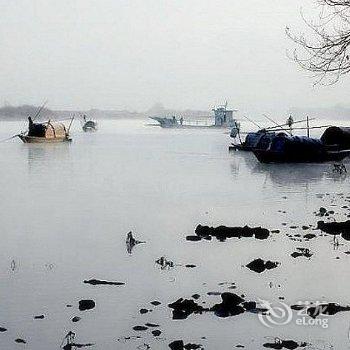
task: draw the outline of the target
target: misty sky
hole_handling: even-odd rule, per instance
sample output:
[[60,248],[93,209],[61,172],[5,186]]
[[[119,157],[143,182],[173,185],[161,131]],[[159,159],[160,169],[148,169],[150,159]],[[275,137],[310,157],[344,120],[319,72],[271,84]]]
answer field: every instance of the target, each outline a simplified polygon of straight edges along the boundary
[[325,106],[339,104],[348,105],[350,76],[335,86],[329,87],[320,86],[314,87],[308,73],[300,70],[286,55],[286,49],[294,47],[284,34],[286,24],[296,30],[302,30],[303,24],[300,18],[300,8],[310,11],[315,8],[315,1],[308,0],[94,0],[0,0],[0,103],[7,101],[12,104],[39,104],[48,99],[50,108],[84,109],[95,108],[111,108],[144,111],[157,102],[163,103],[166,107],[182,109],[187,108],[206,110],[226,99],[242,111],[285,111],[294,106]]

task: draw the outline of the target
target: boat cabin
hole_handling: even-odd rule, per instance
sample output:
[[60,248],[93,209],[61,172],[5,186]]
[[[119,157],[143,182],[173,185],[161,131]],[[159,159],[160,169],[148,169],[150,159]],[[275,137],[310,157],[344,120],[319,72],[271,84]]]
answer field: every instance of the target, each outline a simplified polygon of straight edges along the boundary
[[233,117],[233,112],[235,112],[238,110],[227,110],[225,105],[222,107],[214,108],[213,110],[215,119],[215,123],[214,126],[219,127],[227,126],[230,127],[237,127],[237,122]]
[[339,149],[350,149],[350,128],[344,127],[339,127],[334,126],[327,128],[321,137],[321,140],[325,145],[330,146],[336,147]]

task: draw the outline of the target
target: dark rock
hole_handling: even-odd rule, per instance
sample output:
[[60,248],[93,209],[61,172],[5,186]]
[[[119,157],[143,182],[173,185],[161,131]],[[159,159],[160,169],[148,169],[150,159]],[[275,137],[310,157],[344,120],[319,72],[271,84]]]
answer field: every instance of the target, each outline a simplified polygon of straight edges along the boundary
[[326,223],[323,221],[319,221],[317,224],[317,228],[326,233],[332,235],[337,235],[341,234],[342,237],[346,240],[350,240],[350,220],[343,222],[330,222]]
[[314,234],[309,234],[311,233],[305,235],[302,237],[309,240],[314,238],[317,236]]
[[153,336],[157,337],[161,335],[162,332],[159,330],[154,330],[151,332],[153,335]]
[[6,328],[0,327],[0,332],[5,332],[8,330]]
[[192,298],[196,300],[200,298],[200,295],[198,294],[194,294],[193,293]]
[[313,254],[311,253],[309,249],[305,248],[297,248],[296,247],[297,251],[292,253],[291,256],[294,258],[300,257],[303,256],[301,257],[311,258]]
[[127,233],[126,244],[127,251],[130,255],[131,254],[134,247],[139,244],[146,243],[143,241],[139,241],[134,238],[131,231]]
[[186,235],[186,240],[189,241],[201,241],[202,239],[201,237],[193,235],[188,235],[187,237]]
[[160,327],[158,326],[160,325],[151,323],[147,323],[144,325],[151,328],[155,328]]
[[157,301],[152,301],[151,304],[155,306],[157,306],[161,304],[161,302]]
[[283,349],[293,350],[299,348],[305,347],[309,344],[305,343],[302,343],[300,344],[292,340],[282,340],[277,338],[274,343],[267,343],[263,344],[263,347],[267,348],[280,350]]
[[15,340],[16,343],[26,344],[26,341],[24,339],[18,338],[16,339]]
[[95,303],[93,300],[80,300],[79,303],[79,310],[82,311],[89,310],[94,308],[96,304]]
[[173,268],[175,265],[173,261],[169,260],[167,260],[165,256],[163,256],[161,257],[155,261],[160,267],[162,270],[167,269]]
[[140,314],[145,314],[149,312],[149,310],[144,308],[143,308],[139,310]]
[[148,327],[144,326],[135,326],[134,325],[133,330],[138,331],[144,331],[148,329]]
[[279,264],[278,262],[266,261],[266,262],[263,260],[259,258],[254,260],[253,261],[246,265],[246,267],[253,271],[258,273],[262,273],[263,271],[272,269],[277,267]]
[[171,350],[184,350],[184,342],[181,340],[177,340],[175,341],[174,341],[168,345]]
[[340,312],[349,311],[350,311],[350,307],[348,306],[340,306],[339,304],[333,303],[329,303],[327,304],[320,304],[316,306],[308,307],[306,311],[307,311],[307,313],[310,317],[315,318],[320,315],[334,315]]
[[76,316],[72,318],[72,322],[76,323],[77,322],[81,320],[81,318],[77,316]]
[[224,317],[235,316],[245,312],[245,309],[240,304],[245,300],[236,294],[226,292],[221,294],[222,302],[219,304],[214,305],[211,309],[211,311],[214,311],[215,315],[219,317]]
[[323,207],[320,208],[318,213],[316,213],[317,216],[321,216],[321,217],[326,215],[327,213],[327,209]]
[[198,344],[195,344],[189,343],[185,345],[184,344],[184,349],[187,350],[193,350],[202,349],[202,345]]
[[224,241],[228,238],[254,237],[261,240],[269,238],[270,231],[264,228],[259,227],[251,228],[247,226],[241,227],[227,227],[225,226],[213,227],[198,225],[195,230],[195,232],[198,236],[202,238],[207,237],[216,237],[220,241]]
[[193,264],[188,264],[184,266],[187,268],[194,268],[197,266]]
[[176,301],[168,305],[172,310],[173,308],[173,314],[172,318],[175,319],[185,319],[190,315],[193,313],[200,313],[204,311],[206,311],[203,307],[199,305],[192,300],[180,298]]
[[203,345],[189,343],[185,345],[183,341],[181,340],[177,340],[175,341],[174,341],[167,346],[169,346],[171,350],[192,350],[203,349],[202,346]]
[[95,285],[109,285],[118,286],[125,285],[125,283],[121,282],[116,282],[101,280],[93,279],[89,279],[91,280],[86,280],[82,281],[86,284]]
[[46,317],[43,315],[38,315],[33,317],[35,318],[33,319],[43,319]]

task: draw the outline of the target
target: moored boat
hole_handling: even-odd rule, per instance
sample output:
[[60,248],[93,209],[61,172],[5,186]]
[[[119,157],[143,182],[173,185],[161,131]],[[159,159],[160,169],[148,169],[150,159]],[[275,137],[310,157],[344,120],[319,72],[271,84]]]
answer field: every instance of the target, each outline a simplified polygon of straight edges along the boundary
[[209,117],[204,117],[200,119],[192,119],[186,120],[182,117],[177,119],[176,116],[167,117],[153,116],[148,118],[157,121],[162,128],[229,128],[234,129],[238,132],[240,128],[240,124],[237,119],[233,119],[233,113],[238,111],[234,109],[231,110],[227,109],[227,102],[225,105],[214,108],[212,110],[214,113],[214,122],[210,121]]
[[314,162],[316,163],[334,161],[341,161],[345,158],[350,155],[350,148],[347,149],[340,147],[336,144],[330,145],[325,144],[322,140],[308,137],[292,136],[287,135],[284,133],[279,133],[272,138],[267,144],[259,143],[252,151],[258,160],[263,163],[310,163]]
[[38,123],[34,123],[31,117],[28,118],[29,124],[28,129],[26,132],[16,135],[25,143],[47,143],[68,142],[72,140],[69,135],[69,131],[73,118],[72,118],[68,130],[63,123],[58,122],[54,122],[50,120],[46,122]]
[[93,120],[87,120],[87,116],[85,114],[83,117],[84,122],[82,126],[83,131],[86,132],[93,131],[97,131],[97,122]]

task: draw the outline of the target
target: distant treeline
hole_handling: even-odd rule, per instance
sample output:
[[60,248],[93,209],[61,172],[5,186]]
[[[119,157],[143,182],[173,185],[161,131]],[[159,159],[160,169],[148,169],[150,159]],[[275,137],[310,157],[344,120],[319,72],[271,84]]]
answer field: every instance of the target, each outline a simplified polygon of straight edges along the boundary
[[[34,116],[38,111],[40,107],[38,107],[30,105],[24,105],[20,106],[4,106],[0,108],[0,118],[3,119],[15,120],[20,119],[26,118],[29,116]],[[47,108],[43,108],[41,111],[40,115],[43,117],[48,118],[57,116],[55,112]]]
[[[173,115],[187,117],[187,118],[203,116],[210,116],[210,111],[202,112],[204,111],[197,111],[187,110],[181,111],[166,109],[161,104],[156,104],[147,111],[141,112],[122,110],[108,110],[94,109],[77,111],[79,110],[51,110],[47,108],[43,108],[38,119],[45,120],[51,118],[56,120],[69,118],[73,116],[79,117],[85,114],[90,118],[97,119],[121,119],[125,118],[132,119],[142,119],[147,118],[150,116],[171,116]],[[0,120],[22,120],[28,118],[28,116],[35,116],[40,107],[41,106],[24,105],[20,106],[6,106],[0,107]]]
[[[48,108],[43,108],[38,119],[46,120],[50,118],[58,120],[61,119],[66,119],[74,116],[78,117],[84,114],[93,119],[121,119],[125,118],[132,119],[142,119],[147,118],[150,116],[165,116],[170,117],[174,115],[178,117],[182,116],[187,119],[194,118],[207,117],[212,116],[212,112],[210,110],[206,111],[192,110],[188,109],[184,110],[165,109],[161,104],[156,104],[148,110],[144,112],[140,112],[124,110],[108,110],[94,109],[78,111],[80,110],[52,110]],[[334,107],[318,108],[292,108],[288,111],[294,116],[297,117],[306,116],[313,117],[317,119],[342,120],[350,120],[350,107],[335,106]],[[18,106],[8,106],[0,107],[0,120],[21,120],[25,119],[29,116],[34,116],[41,106],[26,105]],[[241,115],[238,112],[238,117]]]

